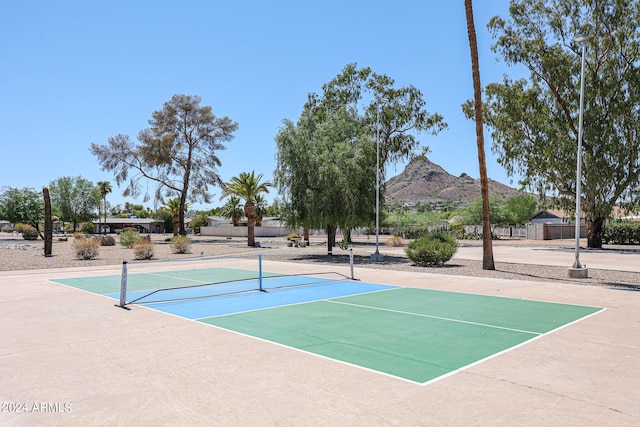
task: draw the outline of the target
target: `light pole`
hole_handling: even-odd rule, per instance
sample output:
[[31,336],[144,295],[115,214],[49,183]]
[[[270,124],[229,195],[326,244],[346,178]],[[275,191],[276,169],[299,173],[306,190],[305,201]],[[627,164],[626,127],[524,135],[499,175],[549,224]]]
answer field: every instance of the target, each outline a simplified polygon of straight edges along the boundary
[[581,183],[582,144],[583,134],[583,120],[584,98],[584,82],[585,78],[584,73],[585,64],[586,42],[588,37],[581,35],[574,38],[573,41],[582,44],[581,74],[580,93],[578,142],[577,155],[576,189],[575,238],[575,260],[572,269],[574,269],[573,277],[587,277],[587,271],[581,264],[579,260],[580,231],[581,227],[580,215]]
[[380,262],[384,261],[384,256],[379,251],[379,200],[380,178],[380,137],[379,133],[380,123],[380,105],[388,102],[389,101],[383,98],[378,98],[376,107],[377,111],[376,132],[376,142],[377,146],[376,161],[376,248],[375,253],[371,255],[370,260],[374,262]]

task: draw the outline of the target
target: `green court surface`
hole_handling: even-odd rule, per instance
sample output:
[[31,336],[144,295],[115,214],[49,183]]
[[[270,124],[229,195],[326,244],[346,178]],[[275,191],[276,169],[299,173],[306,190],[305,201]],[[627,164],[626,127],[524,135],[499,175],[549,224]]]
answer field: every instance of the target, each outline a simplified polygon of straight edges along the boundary
[[421,384],[427,383],[474,364],[602,310],[601,308],[410,288],[402,288],[392,290],[201,319],[205,323],[386,374]]

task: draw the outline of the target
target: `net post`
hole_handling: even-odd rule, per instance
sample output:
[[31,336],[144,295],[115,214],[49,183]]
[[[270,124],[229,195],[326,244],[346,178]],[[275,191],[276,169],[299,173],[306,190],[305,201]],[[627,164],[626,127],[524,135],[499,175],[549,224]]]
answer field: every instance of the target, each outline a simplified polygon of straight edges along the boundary
[[259,291],[264,291],[263,288],[263,280],[262,261],[262,254],[260,254],[258,255],[259,273]]
[[350,249],[349,259],[350,267],[351,279],[354,280],[355,280],[354,273],[354,258],[353,249]]
[[125,308],[126,303],[127,285],[127,274],[128,276],[127,267],[127,262],[128,261],[124,260],[122,266],[121,282],[120,293],[119,305],[118,306],[122,308]]

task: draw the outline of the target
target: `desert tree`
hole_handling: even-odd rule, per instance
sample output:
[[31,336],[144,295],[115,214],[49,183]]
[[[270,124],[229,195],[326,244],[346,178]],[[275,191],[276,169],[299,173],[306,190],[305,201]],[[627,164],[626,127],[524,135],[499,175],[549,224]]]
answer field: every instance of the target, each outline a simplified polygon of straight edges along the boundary
[[[176,197],[180,200],[179,223],[179,234],[186,234],[184,224],[184,207],[187,202],[212,202],[208,187],[223,184],[216,168],[222,165],[217,153],[226,148],[224,143],[232,140],[239,125],[228,117],[219,117],[214,115],[210,106],[201,106],[201,97],[193,95],[174,95],[169,101],[165,102],[162,109],[153,112],[149,123],[150,127],[141,131],[138,135],[138,143],[134,143],[129,136],[121,134],[109,138],[107,145],[91,144],[90,150],[97,158],[103,170],[114,171],[117,186],[127,182],[123,195],[136,197],[143,193],[141,181],[156,183],[154,201],[162,203],[166,197]],[[144,201],[150,200],[149,192],[144,191]]]

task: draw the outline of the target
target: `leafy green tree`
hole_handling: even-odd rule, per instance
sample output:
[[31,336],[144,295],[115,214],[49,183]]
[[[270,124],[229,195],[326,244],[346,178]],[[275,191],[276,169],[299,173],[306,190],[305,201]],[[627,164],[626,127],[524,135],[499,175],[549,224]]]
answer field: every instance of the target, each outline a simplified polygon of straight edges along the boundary
[[208,226],[209,225],[209,221],[206,214],[205,213],[202,213],[195,215],[190,223],[190,227],[193,229],[194,233],[200,233],[200,228],[204,226]]
[[165,232],[169,232],[173,233],[173,216],[170,211],[165,208],[160,208],[153,214],[153,218],[163,221],[164,227]]
[[[483,221],[483,201],[481,197],[479,197],[470,202],[468,206],[460,210],[458,214],[460,218],[460,223],[464,225],[480,225]],[[489,196],[489,204],[490,216],[492,219],[492,224],[504,224],[504,220],[501,214],[500,208],[501,204],[495,196]]]
[[503,219],[504,223],[511,225],[526,224],[535,212],[537,206],[537,202],[534,196],[527,194],[520,195],[514,196],[505,200],[499,207],[500,214]]
[[250,173],[242,172],[236,177],[234,177],[228,182],[224,183],[223,188],[223,198],[232,195],[240,197],[245,201],[244,208],[244,213],[247,218],[248,232],[248,246],[255,247],[255,232],[256,210],[257,197],[263,193],[268,193],[269,189],[272,185],[270,181],[261,182],[263,174],[255,175],[255,170]]
[[[177,195],[180,202],[179,219],[179,234],[185,235],[184,220],[185,206],[188,200],[193,202],[200,201],[210,203],[209,186],[223,184],[216,169],[222,164],[216,152],[225,149],[224,142],[231,141],[239,125],[227,117],[218,117],[213,114],[210,106],[200,106],[200,96],[174,95],[161,109],[153,112],[149,123],[151,127],[141,131],[138,136],[139,144],[132,142],[128,136],[122,134],[109,138],[108,145],[91,144],[90,150],[97,158],[103,170],[114,171],[117,185],[129,181],[122,196],[139,196],[142,191],[140,183],[142,178],[157,183],[154,199],[163,202],[165,197],[173,197]],[[144,194],[144,201],[150,200],[149,194]]]
[[327,233],[328,254],[332,253],[337,228],[341,228],[346,234],[355,227],[372,223],[375,203],[375,164],[376,144],[370,137],[368,129],[362,126],[355,112],[343,108],[335,113],[328,114],[323,121],[317,121],[317,116],[305,112],[297,124],[287,121],[276,137],[278,148],[276,178],[280,192],[288,201],[283,216],[289,225],[324,229]]
[[[335,229],[339,226],[347,233],[351,227],[371,223],[374,214],[376,169],[376,142],[372,136],[378,134],[380,139],[380,176],[384,176],[385,165],[414,156],[420,145],[416,135],[422,132],[437,133],[446,127],[441,115],[427,112],[421,91],[412,86],[396,88],[394,80],[387,76],[377,74],[367,67],[359,69],[356,64],[348,64],[338,76],[322,86],[322,94],[310,93],[298,123],[286,119],[277,135],[277,167],[274,180],[284,201],[282,217],[289,225],[327,229],[329,253],[335,239]],[[383,182],[381,194],[385,194]],[[423,148],[423,154],[429,149]],[[366,152],[368,157],[361,157]]]
[[38,229],[41,221],[44,217],[44,202],[39,192],[37,192],[32,188],[23,188],[21,189],[9,187],[4,187],[3,191],[0,195],[0,218],[4,219],[14,224],[21,223],[28,224],[34,227],[39,234],[44,238]]
[[[415,156],[421,144],[416,135],[424,132],[434,135],[447,127],[442,115],[429,112],[425,108],[426,102],[421,91],[412,85],[396,88],[394,80],[387,75],[374,73],[370,67],[357,68],[357,64],[353,63],[345,66],[340,74],[322,86],[322,94],[310,93],[304,109],[315,115],[318,122],[324,122],[326,115],[333,114],[344,108],[354,112],[363,112],[357,116],[361,126],[369,127],[370,136],[379,131],[381,176],[385,176],[384,171],[388,163],[395,163]],[[420,156],[428,153],[428,147],[423,147]]]
[[640,108],[640,34],[638,27],[640,8],[637,1],[625,0],[512,0],[509,19],[494,17],[488,25],[496,41],[493,49],[510,65],[519,65],[529,70],[530,77],[516,80],[505,75],[503,82],[490,84],[485,88],[487,99],[484,110],[488,124],[493,128],[494,150],[509,174],[522,176],[522,185],[542,194],[554,194],[553,206],[575,213],[576,172],[581,64],[581,44],[573,40],[577,35],[588,35],[585,73],[583,150],[581,209],[585,213],[589,247],[597,248],[602,246],[601,232],[603,223],[611,214],[613,206],[622,201],[635,202],[640,194],[637,189],[640,184],[640,146],[637,139],[640,128],[637,113]]
[[90,181],[80,176],[75,177],[61,177],[51,182],[49,186],[52,203],[60,209],[61,219],[64,221],[73,223],[73,229],[75,232],[78,222],[91,220],[95,213],[95,208],[99,206],[100,202],[100,193],[97,187]]

